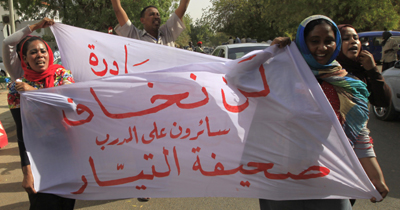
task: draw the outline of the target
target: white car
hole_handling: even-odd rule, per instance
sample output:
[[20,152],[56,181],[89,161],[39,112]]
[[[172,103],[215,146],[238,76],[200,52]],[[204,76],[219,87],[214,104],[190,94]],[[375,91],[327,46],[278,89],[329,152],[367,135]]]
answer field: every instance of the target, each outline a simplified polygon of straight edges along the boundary
[[381,120],[386,121],[393,120],[397,118],[400,114],[400,61],[397,61],[394,67],[390,68],[383,72],[383,76],[387,85],[389,86],[392,93],[392,99],[390,105],[387,107],[379,107],[373,106],[373,112],[376,117]]
[[0,76],[8,76],[9,78],[9,76],[6,72],[5,67],[3,63],[2,57],[0,57]]
[[232,59],[237,59],[242,57],[248,53],[255,50],[262,50],[270,46],[270,44],[258,43],[236,43],[238,44],[233,44],[221,45],[215,48],[215,49],[212,53],[212,55],[225,58]]

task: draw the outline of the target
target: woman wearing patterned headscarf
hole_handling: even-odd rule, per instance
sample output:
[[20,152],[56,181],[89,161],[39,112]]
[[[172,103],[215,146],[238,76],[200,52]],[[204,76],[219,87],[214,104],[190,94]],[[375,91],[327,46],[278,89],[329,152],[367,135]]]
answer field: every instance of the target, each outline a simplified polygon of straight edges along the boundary
[[[303,20],[298,28],[295,42],[300,51],[319,83],[334,111],[360,162],[370,179],[382,196],[385,197],[389,191],[385,183],[382,172],[376,159],[374,151],[369,136],[369,131],[366,127],[369,113],[368,108],[368,98],[369,94],[365,83],[349,75],[340,65],[335,59],[340,52],[341,40],[340,33],[336,25],[332,20],[325,16],[319,15],[314,15]],[[349,199],[328,199],[306,200],[276,201],[260,199],[260,205],[261,209],[297,209],[333,209],[337,210],[352,209]],[[290,43],[290,39],[286,37],[278,37],[270,45],[278,44],[281,48]],[[372,203],[376,201],[376,198],[371,198]]]

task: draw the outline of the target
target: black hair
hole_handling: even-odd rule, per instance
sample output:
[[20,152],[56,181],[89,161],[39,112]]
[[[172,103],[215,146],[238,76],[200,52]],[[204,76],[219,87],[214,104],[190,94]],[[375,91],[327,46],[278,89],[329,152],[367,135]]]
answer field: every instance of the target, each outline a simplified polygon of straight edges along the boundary
[[334,32],[334,33],[336,37],[336,28],[333,24],[333,23],[325,19],[317,19],[312,21],[307,24],[304,30],[304,38],[308,37],[307,36],[315,27],[316,26],[321,24],[324,23],[328,24]]
[[34,41],[38,40],[44,43],[46,47],[47,51],[48,50],[44,40],[43,41],[40,37],[34,36],[28,36],[24,38],[17,44],[17,51],[16,51],[20,60],[22,60],[20,56],[21,47],[23,44],[22,54],[26,56],[27,54],[28,46]]
[[145,15],[145,11],[149,8],[154,8],[158,10],[159,9],[155,6],[151,5],[146,7],[141,11],[140,16],[142,19]]

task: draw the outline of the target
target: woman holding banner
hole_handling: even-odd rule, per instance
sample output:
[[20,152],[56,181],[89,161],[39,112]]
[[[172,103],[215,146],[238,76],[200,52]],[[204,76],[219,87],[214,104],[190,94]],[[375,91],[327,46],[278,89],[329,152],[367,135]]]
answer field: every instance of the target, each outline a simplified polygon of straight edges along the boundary
[[63,198],[57,195],[44,193],[36,192],[34,188],[34,178],[31,171],[30,162],[26,151],[22,133],[22,126],[20,108],[20,92],[36,90],[37,89],[47,88],[74,83],[71,73],[62,66],[53,64],[53,54],[50,48],[45,41],[38,37],[30,36],[30,33],[40,28],[44,28],[54,24],[54,21],[48,18],[44,18],[43,20],[35,24],[26,27],[20,30],[3,40],[3,58],[5,67],[10,74],[13,81],[9,86],[8,102],[10,110],[15,121],[17,130],[18,144],[20,152],[22,169],[24,177],[22,185],[28,193],[30,204],[30,209],[74,209],[75,199]]
[[[361,164],[372,182],[383,198],[388,194],[389,190],[385,183],[383,175],[375,155],[369,135],[369,131],[366,127],[368,119],[368,92],[365,83],[351,76],[347,75],[347,73],[335,59],[340,52],[341,40],[340,32],[336,25],[330,18],[320,15],[314,15],[303,20],[298,28],[295,43],[320,84],[347,136]],[[352,209],[351,204],[349,199],[293,200],[289,201],[276,201],[260,199],[260,205],[261,209],[322,209]],[[278,44],[280,48],[290,44],[291,40],[287,37],[278,37],[270,45]],[[349,105],[355,111],[350,114],[348,109]],[[376,198],[371,198],[371,202],[376,202]]]
[[380,107],[385,107],[389,106],[391,99],[391,92],[382,75],[379,71],[375,63],[373,55],[367,51],[361,49],[361,43],[359,39],[358,34],[353,26],[348,24],[343,24],[338,26],[342,39],[342,45],[341,50],[337,58],[337,60],[340,64],[349,74],[353,75],[361,80],[367,84],[367,88],[371,95],[368,97],[370,104]]

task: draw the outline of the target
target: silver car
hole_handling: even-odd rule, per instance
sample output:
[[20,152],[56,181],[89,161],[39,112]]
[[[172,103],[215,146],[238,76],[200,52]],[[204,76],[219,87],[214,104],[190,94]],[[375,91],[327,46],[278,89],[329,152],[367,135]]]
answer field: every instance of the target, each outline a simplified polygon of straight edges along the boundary
[[373,112],[376,117],[381,120],[386,121],[393,120],[397,118],[400,114],[400,61],[396,62],[396,63],[394,67],[390,68],[383,72],[383,76],[387,85],[390,87],[392,94],[392,99],[390,105],[387,107],[379,107],[373,106]]
[[225,58],[232,59],[237,59],[242,57],[246,54],[252,51],[257,50],[262,50],[270,46],[270,44],[258,43],[240,43],[236,44],[233,44],[221,45],[215,48],[215,49],[212,53],[212,55]]

